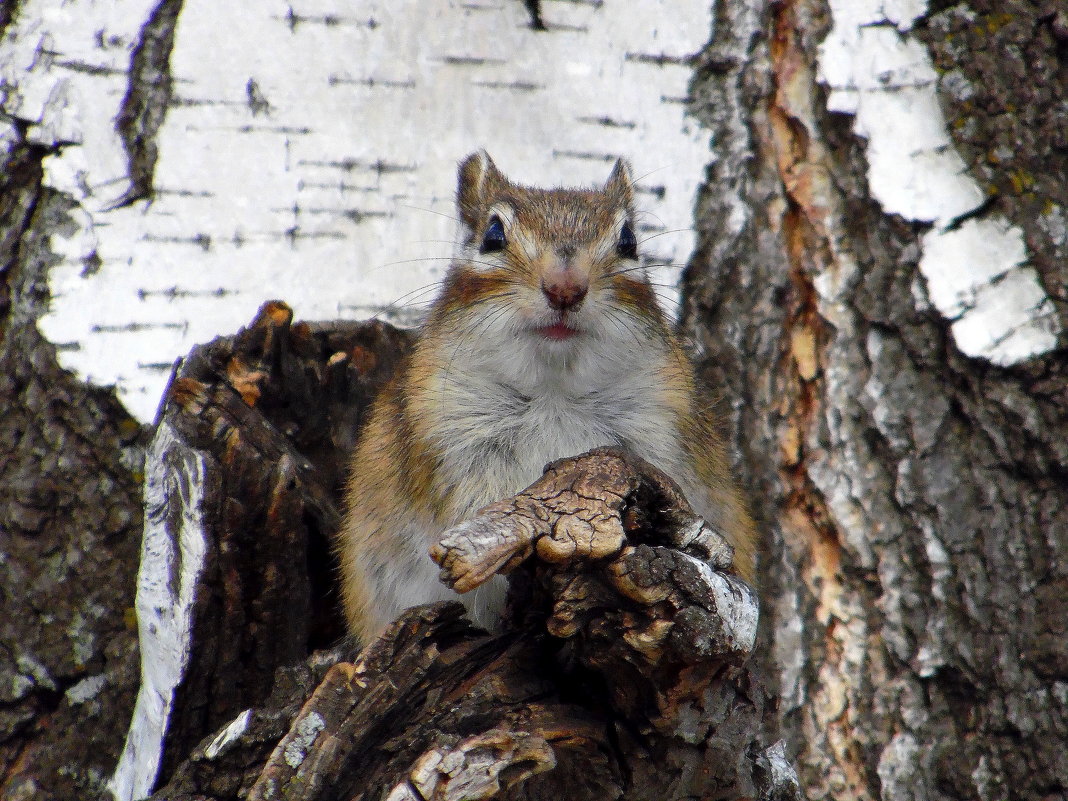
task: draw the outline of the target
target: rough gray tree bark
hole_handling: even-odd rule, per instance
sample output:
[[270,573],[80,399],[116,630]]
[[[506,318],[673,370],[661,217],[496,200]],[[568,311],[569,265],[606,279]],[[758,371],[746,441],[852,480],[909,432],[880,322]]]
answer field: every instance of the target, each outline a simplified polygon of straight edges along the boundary
[[[714,41],[694,59],[691,110],[713,134],[715,154],[694,218],[701,238],[686,278],[684,323],[713,383],[723,387],[744,475],[768,533],[764,562],[762,657],[782,701],[766,722],[786,736],[810,798],[1064,798],[1068,792],[1068,567],[1065,342],[1007,366],[960,350],[955,319],[938,310],[921,264],[931,224],[884,210],[867,169],[876,144],[853,133],[850,113],[827,111],[826,89],[818,78],[818,45],[830,34],[832,3],[786,0],[776,3],[719,2]],[[73,226],[71,198],[41,187],[42,165],[65,142],[52,140],[5,106],[0,203],[0,498],[0,795],[16,799],[85,797],[100,794],[118,759],[137,689],[137,650],[132,613],[137,544],[141,529],[142,458],[148,435],[105,390],[91,389],[64,373],[34,324],[45,309],[51,232]],[[932,3],[911,28],[935,62],[939,101],[966,172],[985,192],[982,204],[950,222],[959,228],[999,215],[1021,229],[1028,256],[1062,333],[1068,326],[1068,216],[1065,99],[1068,23],[1060,3]],[[274,673],[275,692],[311,693],[328,671],[323,661]],[[296,709],[282,704],[258,742],[263,749],[283,736]],[[7,30],[20,3],[0,3],[0,30]],[[244,759],[239,748],[221,758]]]
[[54,347],[40,336],[33,323],[48,299],[42,288],[51,257],[44,242],[50,229],[65,225],[70,202],[40,187],[41,163],[48,151],[18,137],[7,141],[0,178],[0,424],[0,656],[0,797],[15,799],[74,797],[101,793],[121,747],[137,684],[137,637],[133,609],[134,585],[142,512],[138,454],[144,443],[144,433],[109,392],[84,386],[56,365]]
[[850,132],[850,116],[829,113],[816,76],[818,49],[830,26],[825,5],[811,0],[790,0],[755,10],[736,3],[723,6],[706,78],[695,83],[699,116],[712,129],[722,155],[711,171],[696,214],[702,240],[687,277],[685,325],[703,352],[707,373],[724,388],[746,474],[771,535],[763,564],[769,663],[781,696],[780,715],[809,797],[912,799],[1064,798],[1068,792],[1068,483],[1068,362],[1065,358],[1068,272],[1068,152],[1065,148],[1068,54],[1064,8],[1058,4],[966,2],[934,5],[914,28],[934,55],[940,99],[953,139],[987,198],[967,219],[1003,215],[1023,230],[1032,261],[1062,330],[1055,350],[1004,368],[960,353],[951,323],[926,301],[928,282],[918,264],[929,224],[911,223],[873,203],[865,140]]

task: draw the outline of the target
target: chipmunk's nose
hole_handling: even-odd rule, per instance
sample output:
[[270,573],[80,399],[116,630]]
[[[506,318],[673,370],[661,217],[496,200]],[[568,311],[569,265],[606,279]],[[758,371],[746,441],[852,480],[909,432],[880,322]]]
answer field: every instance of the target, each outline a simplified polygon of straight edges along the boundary
[[581,304],[588,291],[588,278],[571,269],[564,269],[551,272],[543,277],[541,285],[542,290],[550,306],[556,310],[563,311],[576,308]]

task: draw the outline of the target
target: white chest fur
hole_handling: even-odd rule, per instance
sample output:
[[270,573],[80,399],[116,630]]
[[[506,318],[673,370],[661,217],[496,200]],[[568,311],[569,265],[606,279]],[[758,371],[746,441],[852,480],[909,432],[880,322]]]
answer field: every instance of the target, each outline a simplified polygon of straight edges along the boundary
[[[631,362],[596,360],[594,370],[580,358],[562,365],[522,359],[489,365],[452,364],[440,372],[428,396],[433,413],[432,435],[441,458],[437,477],[453,499],[449,523],[456,524],[489,503],[514,495],[537,479],[548,462],[605,445],[625,445],[689,487],[698,485],[692,468],[683,455],[675,416],[665,401],[661,375],[654,358],[646,365],[632,353]],[[483,626],[493,626],[503,606],[506,583],[499,577],[461,598],[474,619]],[[427,597],[409,595],[420,582],[403,585],[399,607],[443,597],[441,584]],[[423,552],[442,532],[422,530],[418,533],[429,539],[411,544]],[[502,356],[527,355],[506,352]]]
[[512,345],[498,350],[490,363],[454,364],[440,372],[434,390],[438,397],[434,436],[442,457],[440,479],[452,489],[454,523],[487,504],[514,494],[539,478],[546,463],[605,445],[627,446],[674,476],[690,472],[682,455],[676,421],[665,400],[659,354],[580,349],[565,357]]

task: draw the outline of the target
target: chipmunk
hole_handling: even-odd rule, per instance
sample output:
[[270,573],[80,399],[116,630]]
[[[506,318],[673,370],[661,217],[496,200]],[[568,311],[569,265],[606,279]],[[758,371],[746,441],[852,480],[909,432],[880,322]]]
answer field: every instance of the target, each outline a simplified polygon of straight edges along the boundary
[[[676,479],[695,511],[723,534],[735,549],[735,569],[748,582],[754,579],[755,529],[733,480],[725,445],[717,434],[692,367],[672,329],[639,262],[632,182],[627,164],[619,159],[602,190],[538,189],[513,184],[482,150],[460,164],[457,200],[461,234],[450,268],[409,358],[377,399],[354,455],[347,490],[347,515],[338,539],[344,607],[350,630],[365,642],[406,608],[457,596],[442,584],[428,552],[444,531],[490,503],[515,494],[536,480],[547,462],[604,445],[626,446]],[[503,608],[506,584],[500,575],[461,598],[475,622],[491,629]]]

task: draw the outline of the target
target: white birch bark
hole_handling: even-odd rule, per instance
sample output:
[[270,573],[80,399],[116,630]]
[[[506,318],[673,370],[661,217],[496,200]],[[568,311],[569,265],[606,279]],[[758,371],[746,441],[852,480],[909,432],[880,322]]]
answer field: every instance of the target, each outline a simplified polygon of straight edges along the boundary
[[402,0],[340,4],[319,0],[221,3],[187,0],[181,4],[168,65],[174,92],[154,141],[159,151],[153,177],[154,197],[115,207],[131,189],[125,154],[114,124],[126,91],[130,55],[153,6],[144,0],[103,2],[40,0],[27,4],[6,35],[0,62],[11,90],[2,109],[33,122],[40,141],[73,143],[47,160],[48,185],[77,199],[78,229],[55,232],[53,246],[63,259],[50,273],[51,312],[41,323],[46,336],[60,347],[63,365],[96,384],[113,384],[130,411],[143,422],[152,420],[172,362],[194,344],[237,329],[269,298],[283,298],[305,319],[362,317],[429,300],[452,252],[455,163],[470,151],[485,146],[509,176],[535,185],[601,183],[618,155],[631,159],[639,182],[643,227],[651,262],[667,264],[658,280],[673,285],[691,246],[692,199],[710,153],[708,135],[686,116],[688,60],[709,36],[710,12],[703,0],[669,0],[629,5],[625,13],[595,1],[544,2],[541,15],[548,31],[535,31],[523,4],[509,0],[433,3]]

